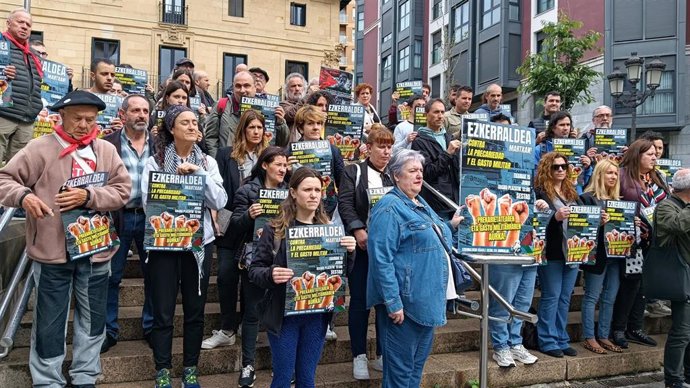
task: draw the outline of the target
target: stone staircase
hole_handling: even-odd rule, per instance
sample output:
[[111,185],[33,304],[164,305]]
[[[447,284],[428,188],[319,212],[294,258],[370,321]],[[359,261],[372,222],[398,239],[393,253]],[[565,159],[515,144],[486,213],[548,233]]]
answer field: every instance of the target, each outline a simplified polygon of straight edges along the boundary
[[[659,370],[663,357],[663,344],[671,323],[670,318],[650,317],[646,318],[646,329],[659,341],[659,346],[654,348],[634,345],[623,354],[596,355],[582,348],[580,309],[583,293],[583,287],[576,287],[571,304],[568,330],[579,355],[573,358],[567,357],[559,359],[536,353],[540,360],[535,365],[504,369],[498,368],[494,362],[490,362],[489,387],[509,387],[572,380],[584,380],[617,375]],[[143,339],[140,322],[140,314],[143,301],[143,284],[137,256],[128,259],[120,295],[120,342],[101,357],[103,373],[99,388],[153,387],[154,364],[151,350]],[[449,316],[448,325],[437,329],[432,352],[425,367],[422,387],[428,388],[461,387],[468,381],[479,377],[479,320]],[[347,312],[336,315],[337,341],[327,341],[317,372],[317,387],[340,388],[381,386],[381,374],[370,368],[372,380],[365,382],[352,379],[350,340],[347,328]],[[199,365],[202,387],[209,388],[235,386],[241,364],[241,344],[239,339],[235,345],[202,351]],[[15,347],[7,358],[0,362],[0,387],[30,387],[31,382],[28,364],[32,311],[28,311],[15,338]],[[261,332],[258,339],[256,361],[257,379],[254,387],[268,387],[270,383],[270,350],[265,332]],[[206,336],[219,327],[220,317],[217,289],[216,264],[215,259],[212,267],[205,320]],[[173,348],[174,376],[180,376],[182,359],[182,309],[179,305],[176,312]],[[375,351],[374,328],[372,323],[369,330],[368,352],[371,359]],[[65,374],[71,358],[71,345],[69,345],[65,365]],[[479,292],[467,292],[469,299],[479,300]],[[540,298],[538,290],[533,300],[536,306]],[[71,323],[68,327],[68,339],[71,340]]]

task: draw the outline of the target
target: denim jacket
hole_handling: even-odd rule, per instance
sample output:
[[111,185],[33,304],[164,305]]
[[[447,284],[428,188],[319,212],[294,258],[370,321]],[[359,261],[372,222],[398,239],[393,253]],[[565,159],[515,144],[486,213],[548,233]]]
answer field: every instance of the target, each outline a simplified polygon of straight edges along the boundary
[[431,225],[432,222],[439,227],[448,245],[452,245],[451,230],[421,197],[416,197],[422,206],[418,206],[396,187],[380,199],[372,211],[369,223],[370,234],[368,239],[369,267],[367,286],[367,308],[379,304],[384,304],[389,314],[403,309],[406,317],[423,326],[440,326],[446,324],[446,291],[449,269],[443,247]]

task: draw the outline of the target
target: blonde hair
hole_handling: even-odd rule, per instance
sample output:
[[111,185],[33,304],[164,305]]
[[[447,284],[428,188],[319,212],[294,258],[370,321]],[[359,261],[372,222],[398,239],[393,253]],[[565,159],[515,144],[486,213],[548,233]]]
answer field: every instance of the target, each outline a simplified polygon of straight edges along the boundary
[[[611,160],[607,159],[603,159],[599,161],[594,169],[590,182],[590,183],[584,191],[592,194],[596,198],[600,200],[618,200],[620,197],[620,170],[618,164]],[[615,167],[619,174],[614,187],[608,188],[605,183],[607,170],[611,167]]]

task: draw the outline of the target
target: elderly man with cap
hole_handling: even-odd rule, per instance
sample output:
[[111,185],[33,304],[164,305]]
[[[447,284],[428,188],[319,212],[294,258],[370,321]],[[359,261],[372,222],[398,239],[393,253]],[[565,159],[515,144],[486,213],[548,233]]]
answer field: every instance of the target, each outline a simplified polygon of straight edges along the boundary
[[261,96],[263,97],[267,94],[265,90],[266,85],[269,81],[269,77],[268,73],[264,70],[258,67],[249,68],[249,72],[254,76],[256,91],[257,96]]
[[[54,133],[30,141],[0,172],[0,204],[9,207],[19,207],[26,210],[26,247],[28,256],[33,260],[32,267],[36,290],[29,365],[34,386],[63,387],[67,384],[61,370],[65,354],[65,335],[72,294],[76,302],[74,311],[72,364],[69,371],[72,387],[93,387],[101,372],[99,354],[105,334],[106,298],[111,257],[116,252],[117,246],[89,255],[69,254],[66,235],[71,235],[73,227],[83,232],[90,228],[90,220],[84,216],[87,226],[78,222],[70,225],[66,233],[62,218],[72,209],[106,212],[114,211],[124,206],[130,196],[131,180],[123,163],[112,144],[98,138],[96,115],[106,106],[98,97],[88,92],[79,90],[70,93],[49,109],[60,112],[63,125],[54,127]],[[106,177],[103,184],[68,188],[67,180],[98,172]],[[110,223],[110,217],[102,216],[100,223]],[[86,253],[91,252],[90,245],[86,244]]]

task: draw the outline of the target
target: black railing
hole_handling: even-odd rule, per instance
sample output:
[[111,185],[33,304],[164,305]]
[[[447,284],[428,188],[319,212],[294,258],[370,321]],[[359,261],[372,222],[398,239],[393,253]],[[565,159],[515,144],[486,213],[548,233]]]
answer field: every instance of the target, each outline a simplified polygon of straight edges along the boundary
[[181,25],[187,25],[187,15],[188,7],[185,5],[179,5],[171,4],[164,1],[159,3],[160,13],[160,21],[163,23]]

